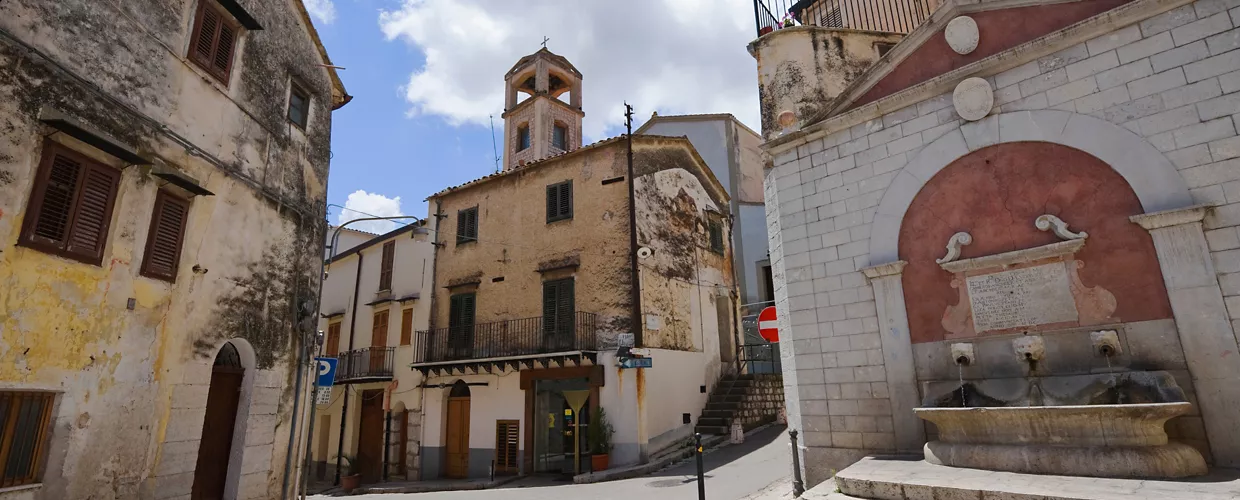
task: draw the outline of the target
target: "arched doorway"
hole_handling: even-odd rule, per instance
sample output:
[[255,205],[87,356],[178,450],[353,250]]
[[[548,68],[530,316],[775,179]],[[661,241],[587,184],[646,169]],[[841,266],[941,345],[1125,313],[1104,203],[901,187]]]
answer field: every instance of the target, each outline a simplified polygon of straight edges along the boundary
[[234,435],[245,372],[240,353],[230,341],[224,345],[214,360],[194,478],[191,496],[193,500],[218,500],[225,497]]
[[467,478],[469,471],[469,433],[470,411],[470,391],[468,385],[459,379],[451,388],[448,399],[446,426],[446,467],[445,476],[452,478]]

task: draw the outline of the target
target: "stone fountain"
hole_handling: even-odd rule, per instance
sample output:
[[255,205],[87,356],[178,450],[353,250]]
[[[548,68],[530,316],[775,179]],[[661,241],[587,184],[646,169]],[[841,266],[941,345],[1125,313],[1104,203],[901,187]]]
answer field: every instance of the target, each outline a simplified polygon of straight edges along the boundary
[[923,383],[923,406],[914,410],[917,416],[936,425],[938,437],[924,445],[925,461],[938,465],[1027,473],[1103,477],[1178,478],[1206,474],[1208,465],[1196,447],[1170,440],[1164,426],[1168,420],[1193,411],[1184,391],[1167,371],[1123,371],[1111,367],[1112,358],[1119,355],[1123,346],[1114,330],[1099,329],[1088,333],[1096,357],[1107,360],[1105,373],[1054,374],[1039,368],[1048,353],[1042,336],[1030,333],[1029,325],[1041,325],[1045,329],[1084,327],[1114,323],[1115,298],[1108,290],[1084,285],[1077,271],[1085,265],[1074,256],[1084,246],[1087,233],[1070,231],[1066,223],[1051,214],[1034,221],[1039,229],[1054,232],[1063,241],[1035,248],[958,261],[962,247],[973,242],[968,232],[954,235],[938,265],[955,276],[954,286],[960,290],[960,302],[944,312],[943,323],[949,339],[960,340],[981,335],[1011,335],[1011,355],[1027,365],[1026,376],[965,381],[964,370],[976,360],[974,345],[963,341],[950,345],[951,359],[960,375],[957,381],[930,381]]

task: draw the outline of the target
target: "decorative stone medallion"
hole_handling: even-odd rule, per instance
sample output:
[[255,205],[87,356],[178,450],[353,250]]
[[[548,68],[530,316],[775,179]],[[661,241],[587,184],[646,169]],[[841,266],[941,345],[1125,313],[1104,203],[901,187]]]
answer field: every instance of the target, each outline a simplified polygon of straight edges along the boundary
[[977,121],[987,116],[993,107],[994,99],[993,91],[988,81],[981,78],[973,77],[964,80],[957,85],[953,94],[953,103],[956,111],[964,119],[970,121]]
[[949,46],[957,53],[963,55],[971,53],[977,48],[979,41],[979,30],[975,21],[971,18],[967,16],[958,16],[950,21],[944,31],[944,36]]

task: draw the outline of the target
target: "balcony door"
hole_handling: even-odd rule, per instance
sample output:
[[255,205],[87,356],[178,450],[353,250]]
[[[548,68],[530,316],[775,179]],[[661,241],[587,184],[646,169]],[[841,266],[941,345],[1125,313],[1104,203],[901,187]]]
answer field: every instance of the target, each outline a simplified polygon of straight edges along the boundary
[[543,345],[545,352],[552,352],[568,350],[573,350],[574,346],[575,331],[574,324],[575,309],[574,282],[573,278],[564,279],[544,282],[543,293]]
[[476,297],[474,293],[452,295],[450,301],[448,342],[449,352],[449,359],[470,359],[473,354]]
[[368,374],[379,374],[388,372],[386,365],[388,360],[386,359],[387,351],[385,348],[387,345],[387,337],[389,326],[389,310],[382,310],[375,312],[372,324],[372,334],[369,361],[369,369]]

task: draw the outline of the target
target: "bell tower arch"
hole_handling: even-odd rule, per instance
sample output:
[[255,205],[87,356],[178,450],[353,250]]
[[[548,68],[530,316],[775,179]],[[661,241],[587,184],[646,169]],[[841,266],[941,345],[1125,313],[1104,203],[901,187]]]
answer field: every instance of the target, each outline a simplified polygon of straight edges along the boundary
[[[533,54],[521,58],[505,76],[505,104],[504,119],[505,153],[504,170],[507,171],[527,163],[577,149],[582,146],[581,130],[584,113],[581,108],[582,74],[565,58],[553,53],[544,47]],[[570,94],[567,102],[560,97],[566,93]]]

